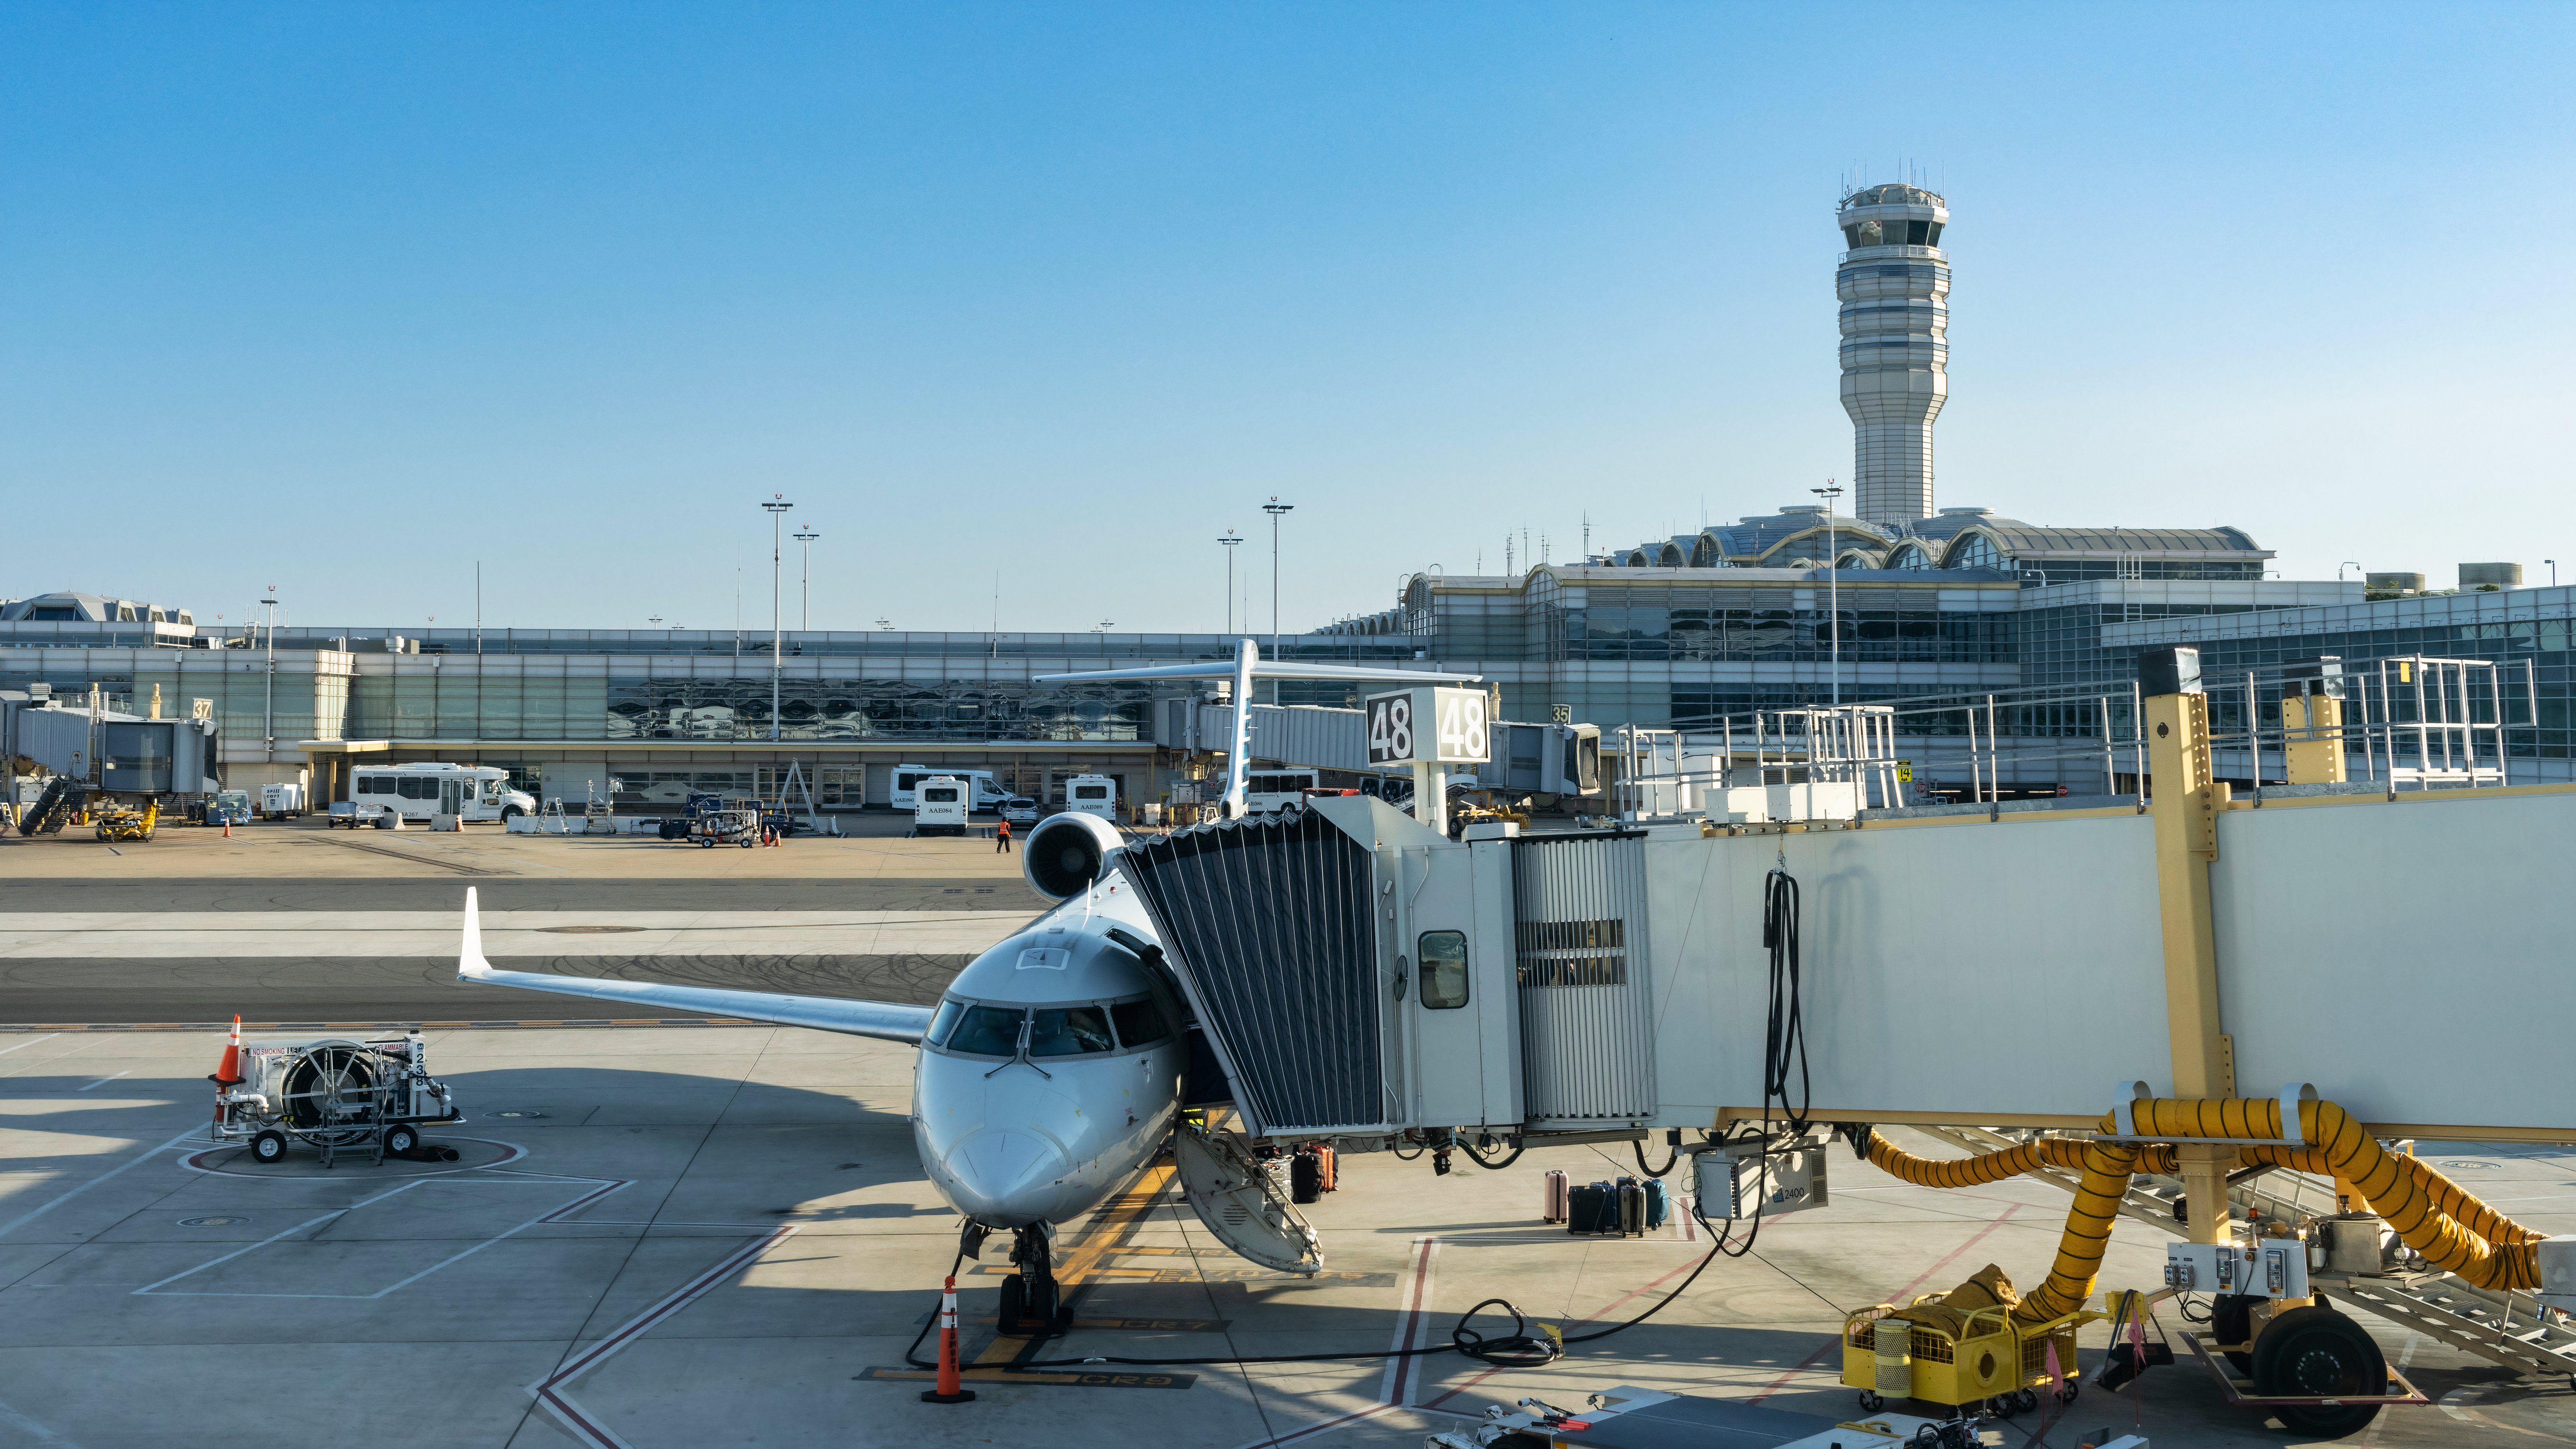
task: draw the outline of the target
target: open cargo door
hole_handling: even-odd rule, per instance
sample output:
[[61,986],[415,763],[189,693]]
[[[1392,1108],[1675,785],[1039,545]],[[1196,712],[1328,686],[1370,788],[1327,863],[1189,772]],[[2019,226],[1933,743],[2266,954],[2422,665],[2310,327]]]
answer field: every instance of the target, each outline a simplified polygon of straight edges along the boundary
[[1312,1275],[1321,1268],[1322,1252],[1318,1236],[1292,1205],[1279,1183],[1237,1134],[1204,1132],[1185,1119],[1175,1128],[1175,1160],[1189,1204],[1207,1229],[1230,1250],[1258,1265],[1293,1274]]

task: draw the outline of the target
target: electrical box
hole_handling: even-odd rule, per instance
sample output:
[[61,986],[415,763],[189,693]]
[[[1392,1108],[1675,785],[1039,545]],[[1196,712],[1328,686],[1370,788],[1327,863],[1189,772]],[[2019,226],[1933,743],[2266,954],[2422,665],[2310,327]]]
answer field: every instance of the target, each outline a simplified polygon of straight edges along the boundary
[[1802,1145],[1765,1152],[1750,1142],[1738,1148],[1711,1147],[1694,1155],[1695,1188],[1699,1214],[1712,1221],[1728,1218],[1743,1221],[1829,1205],[1826,1148],[1820,1145]]
[[2176,1291],[2295,1299],[2309,1297],[2307,1243],[2297,1238],[2260,1238],[2248,1241],[2217,1244],[2169,1242],[2164,1283]]

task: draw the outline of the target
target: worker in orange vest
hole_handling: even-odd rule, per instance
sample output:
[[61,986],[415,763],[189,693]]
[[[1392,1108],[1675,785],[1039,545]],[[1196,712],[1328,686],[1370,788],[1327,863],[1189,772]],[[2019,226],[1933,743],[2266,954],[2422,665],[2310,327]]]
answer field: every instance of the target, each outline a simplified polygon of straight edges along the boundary
[[997,853],[1010,853],[1012,840],[1010,823],[1006,818],[999,821],[996,833]]

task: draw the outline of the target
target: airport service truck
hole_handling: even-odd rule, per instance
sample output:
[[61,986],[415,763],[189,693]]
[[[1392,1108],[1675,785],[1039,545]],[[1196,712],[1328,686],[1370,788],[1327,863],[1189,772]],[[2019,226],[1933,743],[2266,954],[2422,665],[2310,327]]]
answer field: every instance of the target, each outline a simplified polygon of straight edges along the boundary
[[1000,785],[992,771],[921,766],[914,764],[900,764],[895,767],[889,799],[892,809],[913,811],[917,804],[915,793],[920,783],[935,778],[952,779],[966,786],[968,807],[971,812],[983,813],[996,811],[1006,803],[1020,798]]
[[926,776],[916,783],[914,811],[916,835],[964,835],[968,829],[969,783],[963,780],[946,776]]

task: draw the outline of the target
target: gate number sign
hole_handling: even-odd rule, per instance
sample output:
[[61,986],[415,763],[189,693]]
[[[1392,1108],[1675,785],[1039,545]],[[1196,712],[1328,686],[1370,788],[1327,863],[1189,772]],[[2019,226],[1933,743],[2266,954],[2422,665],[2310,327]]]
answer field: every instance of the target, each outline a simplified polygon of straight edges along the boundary
[[1432,687],[1419,687],[1395,693],[1372,696],[1364,700],[1367,758],[1370,765],[1418,763],[1484,763],[1490,759],[1488,696],[1481,690]]

